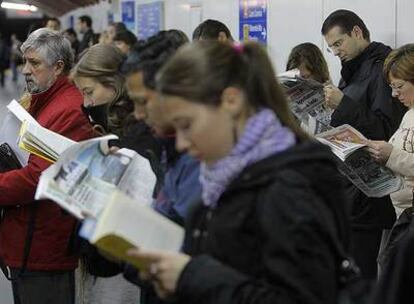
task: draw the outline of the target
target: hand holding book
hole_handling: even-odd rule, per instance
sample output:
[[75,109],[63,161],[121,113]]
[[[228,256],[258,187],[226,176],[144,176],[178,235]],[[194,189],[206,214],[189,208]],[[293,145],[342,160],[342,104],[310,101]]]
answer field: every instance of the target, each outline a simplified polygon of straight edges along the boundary
[[173,296],[177,287],[178,280],[183,270],[190,260],[190,256],[179,253],[174,253],[163,251],[154,251],[139,249],[130,249],[127,253],[130,257],[138,260],[147,267],[141,269],[140,274],[141,279],[152,282],[159,297],[163,299],[167,299]]

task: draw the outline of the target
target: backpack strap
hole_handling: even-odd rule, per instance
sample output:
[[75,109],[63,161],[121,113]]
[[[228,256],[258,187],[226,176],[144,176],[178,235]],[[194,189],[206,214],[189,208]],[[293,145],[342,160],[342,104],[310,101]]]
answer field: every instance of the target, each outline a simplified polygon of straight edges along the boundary
[[35,223],[36,215],[38,207],[38,202],[35,201],[30,207],[30,215],[29,222],[27,228],[26,238],[24,246],[23,255],[23,259],[21,268],[17,275],[13,276],[10,269],[4,262],[0,257],[0,268],[4,274],[6,278],[10,281],[14,281],[23,276],[26,270],[28,261],[35,228]]

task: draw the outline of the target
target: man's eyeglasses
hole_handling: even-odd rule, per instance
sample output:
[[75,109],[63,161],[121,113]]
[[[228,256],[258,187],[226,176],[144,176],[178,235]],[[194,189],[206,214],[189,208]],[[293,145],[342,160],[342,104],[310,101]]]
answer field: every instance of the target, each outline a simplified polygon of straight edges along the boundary
[[338,40],[329,47],[327,48],[327,52],[332,53],[337,49],[341,47],[345,40],[346,39],[340,39]]

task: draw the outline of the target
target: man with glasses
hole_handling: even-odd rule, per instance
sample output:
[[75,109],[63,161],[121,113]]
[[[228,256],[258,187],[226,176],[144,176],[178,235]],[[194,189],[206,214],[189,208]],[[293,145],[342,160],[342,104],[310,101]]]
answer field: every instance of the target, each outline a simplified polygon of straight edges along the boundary
[[[322,28],[322,33],[331,53],[340,58],[342,65],[340,82],[338,88],[332,84],[325,84],[325,98],[327,105],[334,109],[331,122],[332,127],[347,124],[357,129],[369,139],[387,141],[398,127],[406,108],[392,98],[391,89],[387,84],[383,75],[383,62],[392,49],[382,43],[370,41],[370,34],[364,22],[353,12],[346,10],[337,10],[330,14],[324,22]],[[381,198],[369,198],[349,183],[349,194],[352,201],[353,254],[365,277],[373,280],[376,276],[376,259],[381,240],[382,229],[390,229],[395,220],[395,214],[389,196]]]

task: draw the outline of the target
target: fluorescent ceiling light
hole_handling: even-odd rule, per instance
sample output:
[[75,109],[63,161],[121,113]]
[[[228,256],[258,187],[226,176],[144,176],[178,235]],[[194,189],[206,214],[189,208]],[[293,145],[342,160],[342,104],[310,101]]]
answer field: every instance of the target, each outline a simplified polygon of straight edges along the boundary
[[26,4],[15,3],[7,2],[2,2],[1,4],[1,8],[7,9],[20,10],[36,12],[39,9],[35,6]]

